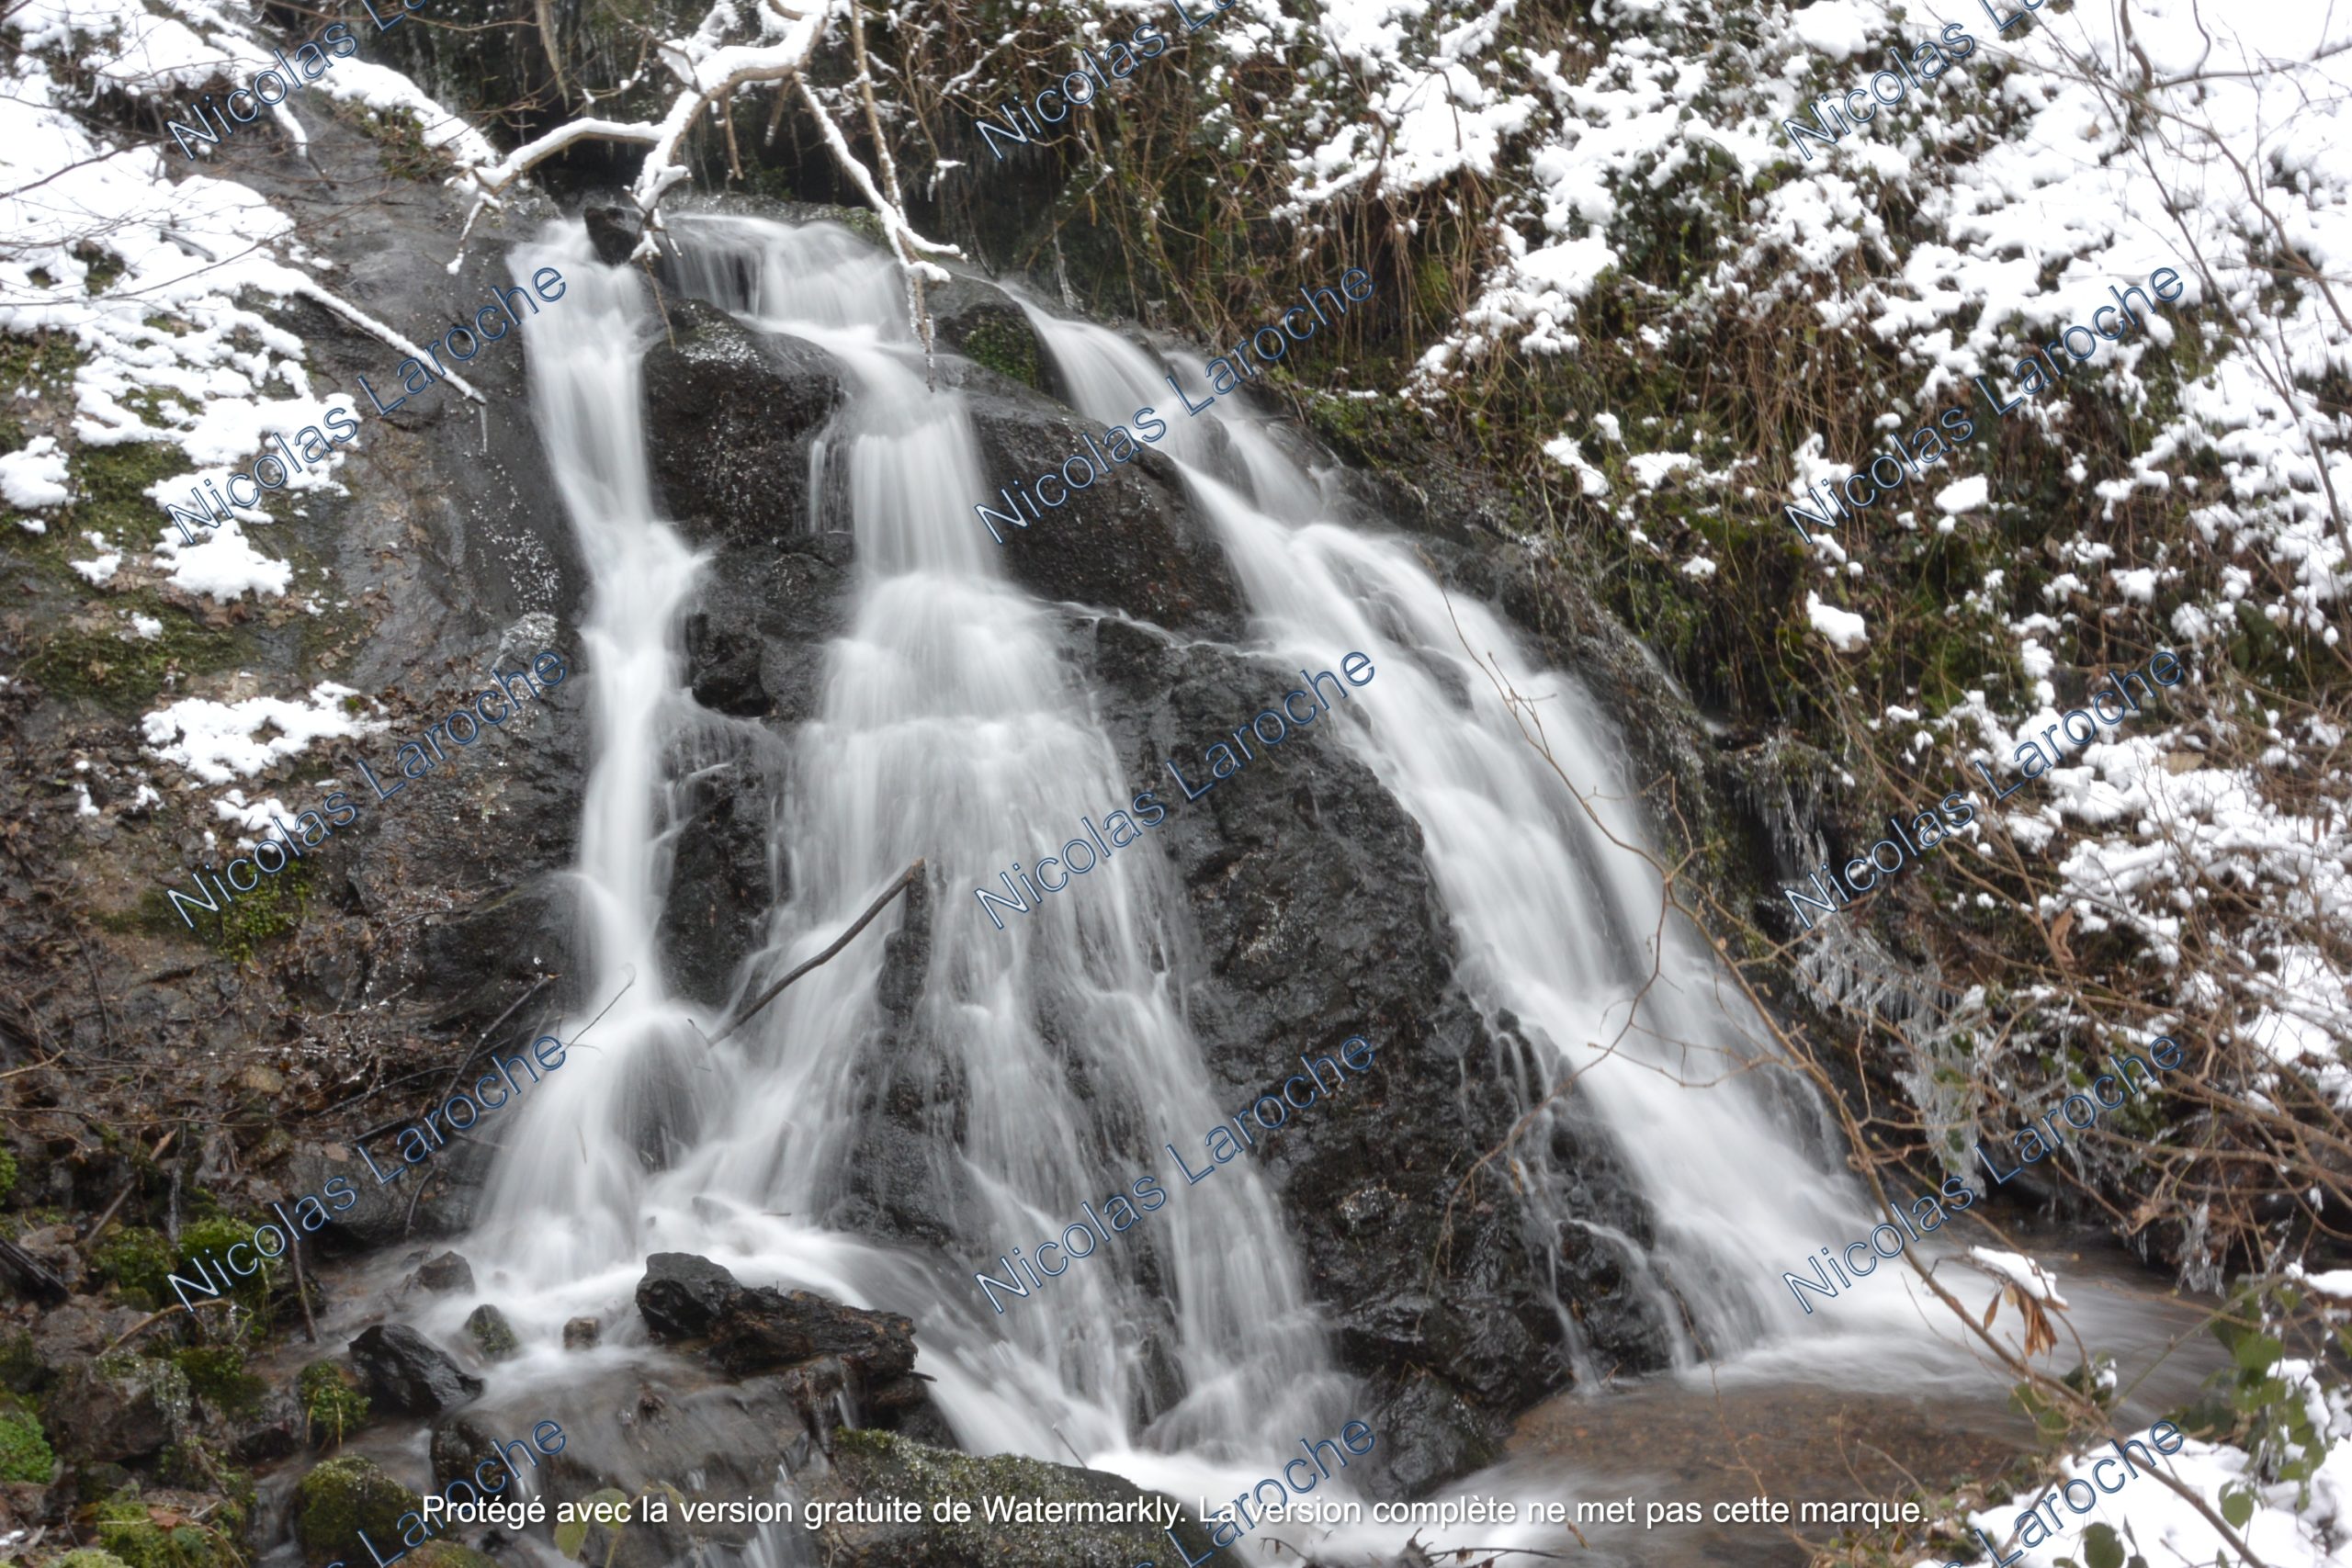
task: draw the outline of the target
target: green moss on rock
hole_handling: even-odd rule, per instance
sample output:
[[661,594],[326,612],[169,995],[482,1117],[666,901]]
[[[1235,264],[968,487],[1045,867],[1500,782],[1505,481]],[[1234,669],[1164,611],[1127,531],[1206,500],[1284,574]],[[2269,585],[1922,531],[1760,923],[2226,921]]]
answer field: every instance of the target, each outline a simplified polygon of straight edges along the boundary
[[26,1408],[0,1409],[0,1482],[47,1483],[54,1477],[56,1460],[38,1416]]
[[[257,888],[231,901],[216,915],[197,918],[198,934],[234,964],[249,964],[264,944],[297,930],[306,911],[311,874],[309,862],[295,862],[273,877],[264,876]],[[247,1239],[249,1232],[235,1238]]]
[[964,337],[960,352],[977,363],[1034,389],[1041,386],[1041,368],[1036,340],[1025,327],[997,317],[983,318]]
[[93,1258],[98,1276],[113,1284],[127,1301],[153,1308],[166,1288],[165,1280],[175,1262],[170,1244],[161,1233],[146,1227],[130,1226],[115,1231],[96,1252]]
[[507,1319],[494,1304],[485,1303],[477,1306],[466,1321],[467,1331],[486,1358],[492,1360],[503,1359],[519,1350],[519,1341]]
[[257,1409],[268,1385],[247,1371],[244,1352],[232,1346],[185,1347],[175,1353],[174,1359],[187,1376],[193,1393],[217,1410],[233,1416],[248,1416]]
[[85,1548],[70,1552],[56,1561],[52,1568],[131,1568],[123,1560],[104,1550]]
[[[1003,1524],[978,1518],[940,1525],[931,1517],[931,1503],[993,1495],[1039,1498],[1047,1502],[1120,1502],[1149,1495],[1118,1476],[1012,1456],[974,1456],[943,1450],[884,1432],[845,1429],[836,1434],[834,1476],[850,1495],[898,1497],[922,1505],[925,1522],[918,1526],[828,1526],[828,1548],[842,1559],[876,1563],[951,1561],[1018,1562],[1024,1568],[1088,1568],[1166,1556],[1167,1537],[1147,1525]],[[1192,1554],[1205,1556],[1210,1550],[1206,1535],[1194,1526],[1180,1527]]]
[[306,1474],[296,1489],[293,1510],[295,1531],[310,1563],[325,1563],[350,1553],[362,1529],[378,1541],[398,1541],[400,1517],[422,1507],[419,1495],[387,1474],[374,1461],[359,1456],[344,1456],[322,1462]]
[[426,1542],[406,1555],[404,1562],[412,1568],[498,1568],[497,1562],[485,1554],[451,1540],[436,1540]]

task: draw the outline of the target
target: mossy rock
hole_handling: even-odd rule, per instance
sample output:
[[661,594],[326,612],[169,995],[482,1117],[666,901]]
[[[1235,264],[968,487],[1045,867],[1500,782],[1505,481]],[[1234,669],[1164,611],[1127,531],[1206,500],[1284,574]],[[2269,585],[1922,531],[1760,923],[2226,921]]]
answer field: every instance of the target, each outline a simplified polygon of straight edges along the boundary
[[360,1551],[358,1537],[363,1530],[381,1547],[399,1541],[401,1517],[422,1508],[421,1496],[391,1477],[372,1461],[360,1456],[343,1456],[314,1466],[297,1486],[294,1502],[294,1527],[308,1562],[321,1565]]
[[104,1550],[85,1548],[73,1551],[55,1561],[51,1568],[132,1568],[119,1558]]
[[1018,329],[999,316],[980,319],[962,338],[961,352],[967,357],[990,369],[1033,388],[1040,387],[1041,367],[1036,340],[1023,322]]
[[92,1258],[98,1276],[113,1284],[130,1303],[153,1309],[168,1289],[165,1281],[175,1262],[169,1242],[160,1232],[142,1226],[126,1226],[112,1233]]
[[[254,891],[238,896],[215,915],[197,919],[198,935],[235,964],[251,963],[262,945],[295,931],[306,914],[311,871],[309,863],[297,861],[274,876],[263,876]],[[249,1240],[249,1227],[234,1239]]]
[[514,1354],[520,1348],[518,1339],[506,1317],[494,1304],[485,1303],[477,1306],[466,1320],[465,1328],[485,1358],[494,1361],[503,1359]]
[[267,1392],[267,1383],[247,1371],[244,1352],[232,1346],[186,1347],[174,1353],[174,1359],[187,1376],[194,1394],[218,1411],[236,1418],[254,1414]]
[[54,1478],[56,1460],[39,1418],[29,1409],[13,1407],[0,1410],[0,1482],[47,1483]]
[[[910,1568],[918,1563],[961,1561],[1018,1562],[1025,1568],[1087,1568],[1166,1557],[1169,1540],[1162,1531],[1142,1524],[1003,1524],[978,1518],[942,1525],[931,1519],[932,1503],[996,1495],[1056,1502],[1118,1504],[1152,1495],[1118,1476],[1013,1456],[974,1456],[935,1449],[885,1432],[844,1429],[836,1435],[832,1479],[823,1501],[838,1502],[851,1496],[899,1498],[922,1505],[924,1522],[919,1525],[828,1525],[820,1555],[868,1564],[872,1568]],[[1193,1560],[1201,1561],[1213,1551],[1204,1531],[1192,1524],[1180,1527]]]

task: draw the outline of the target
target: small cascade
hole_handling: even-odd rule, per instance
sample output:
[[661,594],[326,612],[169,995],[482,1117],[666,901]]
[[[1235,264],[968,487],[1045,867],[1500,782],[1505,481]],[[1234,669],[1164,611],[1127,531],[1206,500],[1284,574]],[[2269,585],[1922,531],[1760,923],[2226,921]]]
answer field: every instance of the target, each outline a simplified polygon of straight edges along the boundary
[[[1541,1222],[1530,1243],[1544,1259],[1592,1246],[1611,1247],[1646,1292],[1682,1362],[1746,1348],[1787,1324],[1781,1270],[1798,1267],[1823,1242],[1868,1229],[1857,1194],[1806,1158],[1768,1097],[1747,1081],[1764,1049],[1759,1023],[1683,922],[1661,918],[1659,884],[1613,727],[1577,682],[1530,659],[1520,637],[1484,604],[1447,595],[1405,544],[1340,522],[1321,486],[1268,427],[1227,399],[1174,424],[1167,446],[1227,552],[1270,662],[1285,668],[1360,649],[1372,657],[1381,685],[1337,730],[1418,821],[1462,950],[1461,982],[1493,1019],[1507,1010],[1538,1052],[1532,1061],[1497,1063],[1532,1108],[1566,1081],[1600,1119],[1657,1217],[1656,1250],[1589,1224],[1555,1199],[1565,1184],[1542,1171],[1553,1140],[1532,1128],[1516,1147]],[[1114,420],[1168,386],[1167,368],[1117,333],[1029,309],[1082,415]],[[1574,795],[1530,744],[1479,659],[1488,655],[1532,709]],[[1205,386],[1204,367],[1183,361],[1179,378]]]
[[[715,1051],[699,1040],[717,1021],[666,1000],[653,936],[664,899],[665,749],[712,722],[686,694],[676,626],[696,560],[650,503],[636,355],[611,350],[648,336],[638,275],[596,267],[575,235],[558,244],[566,276],[584,273],[581,329],[532,360],[544,435],[594,577],[587,648],[596,729],[580,869],[597,996],[636,984],[595,1034],[603,1052],[561,1074],[561,1094],[527,1107],[492,1188],[485,1235],[537,1292],[508,1309],[520,1332],[545,1344],[575,1312],[604,1311],[625,1346],[639,1331],[624,1303],[650,1250],[701,1252],[740,1274],[912,1315],[937,1402],[969,1447],[1087,1461],[1185,1491],[1251,1464],[1269,1424],[1333,1431],[1351,1415],[1271,1194],[1247,1160],[1169,1200],[1089,1258],[996,1314],[973,1272],[1020,1280],[999,1258],[1057,1237],[1144,1174],[1169,1175],[1161,1142],[1191,1145],[1222,1119],[1166,968],[1187,937],[1166,922],[1182,894],[1153,855],[1112,853],[1080,898],[1050,900],[1002,931],[968,897],[941,900],[916,1014],[887,1028],[875,999],[884,945],[871,935],[812,973]],[[967,502],[986,488],[962,397],[928,390],[892,268],[840,230],[707,218],[677,225],[681,282],[759,333],[786,333],[831,356],[846,399],[808,478],[817,525],[854,530],[857,576],[847,628],[825,651],[820,715],[787,737],[772,851],[790,874],[758,972],[779,973],[825,947],[910,860],[926,858],[938,886],[967,889],[1128,802],[1135,792],[1094,715],[1100,701],[1069,668],[1055,618],[1002,577]],[[916,1145],[945,1258],[830,1228],[854,1168],[887,1140],[876,1087],[949,1084]],[[663,1158],[639,1158],[647,1105],[669,1120]]]

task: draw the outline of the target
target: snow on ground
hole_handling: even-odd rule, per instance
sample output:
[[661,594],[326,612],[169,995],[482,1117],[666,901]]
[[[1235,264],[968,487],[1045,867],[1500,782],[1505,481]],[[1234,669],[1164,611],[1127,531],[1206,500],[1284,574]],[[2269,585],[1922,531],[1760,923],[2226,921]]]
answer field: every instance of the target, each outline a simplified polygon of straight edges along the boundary
[[[2085,1531],[2102,1521],[2150,1564],[2190,1564],[2241,1561],[2223,1538],[2189,1502],[2148,1473],[2133,1477],[2121,1472],[2113,1446],[2102,1443],[2064,1460],[2047,1484],[1969,1514],[1963,1525],[1980,1530],[2009,1568],[2057,1568],[2062,1560],[2086,1562]],[[2154,1461],[2219,1515],[2223,1486],[2251,1485],[2257,1506],[2238,1536],[2268,1568],[2311,1568],[2345,1562],[2352,1544],[2352,1418],[2342,1397],[2329,1398],[2311,1381],[2309,1363],[2290,1359],[2280,1362],[2280,1375],[2305,1391],[2315,1429],[2335,1438],[2311,1483],[2307,1505],[2297,1483],[2264,1483],[2245,1452],[2185,1438],[2177,1453]],[[2061,1495],[2055,1510],[2065,1529],[2031,1548],[2020,1545],[2020,1519],[2038,1501],[2054,1492]],[[2063,1497],[2069,1482],[2080,1499],[2086,1485],[2097,1501],[2079,1515]],[[2111,1495],[2097,1485],[2101,1476],[2122,1483]],[[1924,1560],[1920,1568],[1943,1568],[1940,1557]],[[2129,1450],[2136,1466],[2142,1450]]]
[[[1887,423],[1957,405],[1976,423],[1975,451],[2029,423],[2070,476],[2086,523],[2143,491],[2182,492],[2204,570],[2190,589],[2178,545],[2120,563],[2109,545],[2057,529],[2062,567],[2043,590],[2047,611],[2007,625],[2024,690],[1974,694],[1919,726],[1953,764],[1982,757],[2005,769],[2015,743],[2063,720],[2059,684],[2076,670],[2086,630],[2116,607],[2154,611],[2194,682],[2250,615],[2337,643],[2352,578],[2352,536],[2335,498],[2352,498],[2352,430],[2321,381],[2352,370],[2352,295],[2332,281],[2352,272],[2352,8],[2286,5],[2216,7],[2179,0],[2089,0],[2001,34],[1974,0],[1835,0],[1763,8],[1753,40],[1728,41],[1701,0],[1595,0],[1598,46],[1580,55],[1507,47],[1447,7],[1343,0],[1323,29],[1369,83],[1373,117],[1296,150],[1292,201],[1305,218],[1368,180],[1410,191],[1490,162],[1493,127],[1524,125],[1514,194],[1498,202],[1497,263],[1451,331],[1425,350],[1406,390],[1434,400],[1498,352],[1554,355],[1577,349],[1580,305],[1606,273],[1680,218],[1657,193],[1692,182],[1745,187],[1739,204],[1702,203],[1724,231],[1709,284],[1677,300],[1641,300],[1644,341],[1706,332],[1710,318],[1802,301],[1826,332],[1869,333],[1897,358]],[[2199,982],[2179,964],[2192,904],[2250,887],[2261,909],[2236,929],[2235,967],[2272,991],[2240,1024],[2265,1050],[2340,1097],[2352,1093],[2352,1070],[2326,1045],[2352,1022],[2346,972],[2295,931],[2352,917],[2352,839],[2334,773],[2341,741],[2270,713],[2247,717],[2269,749],[2261,774],[2207,763],[2210,742],[2161,697],[2001,807],[2015,840],[2059,878],[2036,915],[2135,936],[2144,963],[2184,1003]],[[1786,531],[1782,504],[1869,460],[1815,436],[1768,458],[1793,477],[1788,496],[1679,462],[1695,432],[1582,409],[1544,448],[1639,544],[1689,557],[1657,524],[1651,492],[1671,474],[1679,501],[1718,494],[1734,526]],[[1884,502],[1815,539],[1804,623],[1841,654],[1867,652],[1867,626],[1828,585],[1910,570],[1918,530],[1970,526],[2015,500],[1993,475],[1930,471],[1918,521]],[[1889,45],[1939,37],[1949,22],[1975,40],[1971,53],[1833,145],[1801,151],[1782,127],[1821,93],[1863,85]],[[2177,299],[2134,305],[2142,324],[2066,363],[2067,381],[2001,416],[1971,378],[2016,387],[2018,361],[2165,267],[2178,274]],[[1464,126],[1455,159],[1386,156],[1378,137],[1420,112],[1408,87],[1450,97]],[[2069,389],[2089,377],[2143,419],[2138,452],[2119,465],[2076,439],[2084,416]],[[1991,609],[2002,573],[1958,605]],[[1913,210],[1918,231],[1896,235],[1882,214]],[[2175,344],[2194,355],[2157,368],[2151,348]],[[2311,270],[2279,269],[2285,245]]]
[[189,697],[145,716],[141,723],[148,750],[160,760],[172,763],[208,784],[225,784],[240,776],[253,776],[303,750],[316,740],[365,735],[383,727],[379,723],[356,718],[342,701],[357,694],[332,682],[317,684],[303,703],[255,696],[231,704]]

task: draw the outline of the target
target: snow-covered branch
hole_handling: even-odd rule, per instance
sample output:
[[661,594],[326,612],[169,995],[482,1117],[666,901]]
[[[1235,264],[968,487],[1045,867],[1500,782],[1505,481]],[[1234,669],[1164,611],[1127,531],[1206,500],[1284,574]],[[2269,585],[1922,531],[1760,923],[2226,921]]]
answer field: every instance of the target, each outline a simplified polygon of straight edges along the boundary
[[[649,149],[631,194],[646,221],[641,254],[650,254],[662,199],[692,175],[684,159],[690,131],[714,107],[724,107],[742,87],[768,82],[797,84],[835,161],[878,215],[891,248],[907,277],[919,335],[928,344],[927,317],[922,303],[922,284],[947,282],[948,274],[923,258],[933,255],[960,257],[958,249],[926,239],[910,226],[897,197],[895,175],[884,148],[885,175],[879,183],[829,117],[801,73],[834,17],[854,17],[854,0],[829,0],[804,14],[774,7],[757,14],[766,39],[757,43],[718,43],[739,14],[722,0],[693,34],[666,41],[658,52],[681,89],[659,120],[630,121],[589,118],[572,120],[529,141],[496,163],[474,166],[461,177],[478,195],[477,211],[529,170],[582,141],[642,143]],[[870,112],[871,85],[860,50],[859,85],[869,101],[869,120],[879,134],[878,118]]]

